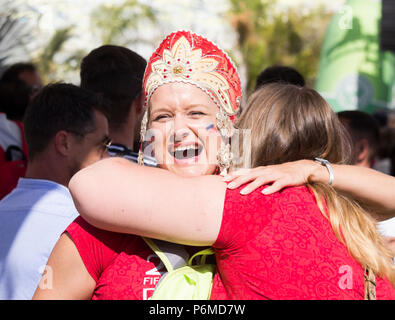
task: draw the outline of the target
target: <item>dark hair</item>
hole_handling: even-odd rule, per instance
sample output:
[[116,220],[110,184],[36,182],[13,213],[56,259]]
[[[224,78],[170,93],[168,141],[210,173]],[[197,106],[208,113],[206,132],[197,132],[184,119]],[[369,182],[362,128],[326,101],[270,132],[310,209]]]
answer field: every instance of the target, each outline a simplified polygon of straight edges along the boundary
[[39,93],[33,98],[26,111],[24,121],[24,128],[30,161],[37,154],[45,150],[51,140],[59,131],[64,130],[81,137],[95,130],[95,125],[94,110],[103,112],[103,103],[96,94],[71,84],[61,83],[50,84],[41,89]]
[[373,160],[377,153],[380,142],[380,127],[378,121],[372,116],[365,112],[357,110],[353,110],[351,111],[346,111],[338,112],[337,114],[340,120],[345,120],[346,124],[346,127],[349,132],[352,139],[354,146],[360,139],[366,139],[368,143],[371,150],[369,157],[371,162]]
[[2,81],[14,81],[19,79],[19,74],[25,71],[35,72],[37,70],[36,66],[32,63],[26,62],[22,62],[24,63],[17,63],[12,65],[6,69],[1,78]]
[[30,91],[28,87],[23,81],[19,80],[15,80],[13,81],[0,81],[0,112],[4,112],[7,116],[8,119],[22,121],[24,116],[24,114],[29,102],[29,93]]
[[146,60],[136,53],[129,49],[124,47],[111,45],[105,45],[91,51],[82,61],[80,73],[81,81],[81,87],[97,93],[101,93],[108,102],[109,108],[108,112],[110,129],[115,130],[124,124],[129,114],[132,102],[142,93],[142,81],[146,65]]
[[265,69],[258,75],[256,83],[256,89],[266,84],[275,82],[279,82],[287,84],[291,84],[303,87],[305,86],[305,81],[303,76],[295,69],[290,67],[284,66],[272,66]]

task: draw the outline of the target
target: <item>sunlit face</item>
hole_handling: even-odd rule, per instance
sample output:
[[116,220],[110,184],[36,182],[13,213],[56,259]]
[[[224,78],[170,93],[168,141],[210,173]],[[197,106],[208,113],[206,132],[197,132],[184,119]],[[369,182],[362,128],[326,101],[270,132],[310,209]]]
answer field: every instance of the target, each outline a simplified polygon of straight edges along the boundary
[[163,85],[157,88],[151,97],[150,102],[149,128],[148,135],[154,136],[154,142],[151,146],[160,167],[168,170],[182,176],[196,176],[208,174],[213,174],[216,168],[217,158],[217,151],[220,145],[220,139],[216,129],[216,115],[218,111],[218,107],[206,93],[194,85],[176,82]]

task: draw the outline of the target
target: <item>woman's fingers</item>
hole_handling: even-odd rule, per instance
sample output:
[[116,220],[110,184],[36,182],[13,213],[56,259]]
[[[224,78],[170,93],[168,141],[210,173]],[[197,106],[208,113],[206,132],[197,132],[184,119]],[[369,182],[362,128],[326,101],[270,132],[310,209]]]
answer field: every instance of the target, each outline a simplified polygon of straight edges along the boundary
[[271,185],[265,188],[260,192],[265,195],[269,195],[279,191],[288,185],[284,184],[281,180],[277,180],[279,181],[276,181]]
[[258,177],[250,183],[244,188],[240,191],[241,194],[246,195],[252,192],[263,185],[270,183],[274,180],[270,179],[268,179],[262,176]]
[[235,189],[244,184],[248,184],[239,192],[245,195],[250,193],[264,185],[272,183],[273,184],[262,190],[262,194],[271,194],[280,190],[286,187],[301,185],[307,182],[309,171],[305,169],[311,167],[311,165],[303,160],[294,162],[277,165],[267,166],[263,166],[251,169],[241,169],[230,174],[225,177],[224,181],[231,182],[227,185],[229,189]]
[[244,187],[240,192],[240,193],[245,195],[250,193],[262,186],[272,182],[276,180],[276,172],[272,172],[265,167],[261,166],[263,167],[259,167],[252,169],[242,170],[232,173],[235,175],[231,177],[233,179],[231,183],[228,184],[228,188],[233,189],[237,188],[242,185],[250,183]]
[[224,181],[231,181],[228,185],[228,189],[235,189],[245,184],[250,183],[240,191],[241,194],[246,195],[252,192],[258,188],[266,184],[271,183],[277,179],[277,175],[276,171],[267,170],[267,167],[259,167],[251,169],[242,169],[234,172],[228,175],[224,179]]
[[238,170],[233,172],[226,175],[223,179],[226,183],[227,182],[231,181],[241,176],[244,176],[250,174],[256,169],[240,169]]
[[242,176],[235,178],[232,182],[228,184],[228,188],[231,189],[235,189],[242,185],[254,180],[254,179],[258,178],[256,176],[252,176],[248,175],[249,176],[245,175],[247,176]]
[[262,176],[261,169],[261,167],[253,169],[245,169],[236,171],[224,178],[224,181],[228,181],[227,182],[231,181],[228,185],[228,189],[233,189],[237,188],[242,185],[254,180],[261,176]]

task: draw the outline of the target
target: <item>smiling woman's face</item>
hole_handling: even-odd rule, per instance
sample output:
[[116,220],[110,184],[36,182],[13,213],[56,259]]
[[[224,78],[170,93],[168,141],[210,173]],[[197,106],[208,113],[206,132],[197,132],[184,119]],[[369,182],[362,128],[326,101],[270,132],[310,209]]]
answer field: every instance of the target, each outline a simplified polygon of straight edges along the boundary
[[156,89],[150,100],[150,120],[149,122],[150,134],[155,136],[153,147],[154,154],[158,162],[160,167],[168,170],[182,176],[196,176],[208,174],[213,174],[216,168],[216,157],[218,148],[220,145],[220,139],[216,129],[216,115],[218,111],[218,107],[206,93],[194,85],[178,82],[163,85]]

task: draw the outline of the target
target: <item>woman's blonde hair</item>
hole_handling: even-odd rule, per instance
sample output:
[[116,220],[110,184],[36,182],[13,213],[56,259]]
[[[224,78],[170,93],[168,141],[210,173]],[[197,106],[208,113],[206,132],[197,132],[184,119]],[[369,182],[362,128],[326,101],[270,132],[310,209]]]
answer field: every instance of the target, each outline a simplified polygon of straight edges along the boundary
[[[304,159],[324,158],[334,164],[350,164],[351,158],[351,145],[349,135],[329,105],[314,89],[279,83],[266,85],[252,94],[248,101],[247,106],[236,123],[236,127],[240,129],[251,129],[251,150],[240,150],[240,154],[245,155],[250,152],[251,163],[252,167],[276,164]],[[346,245],[350,253],[364,268],[368,266],[376,275],[387,278],[395,288],[395,266],[392,262],[393,254],[385,244],[383,238],[378,234],[375,221],[369,213],[354,200],[345,195],[339,193],[327,184],[309,182],[307,186],[312,190],[322,214],[329,220],[337,238]],[[328,211],[327,215],[322,203],[324,198]],[[239,147],[243,148],[242,141]]]

